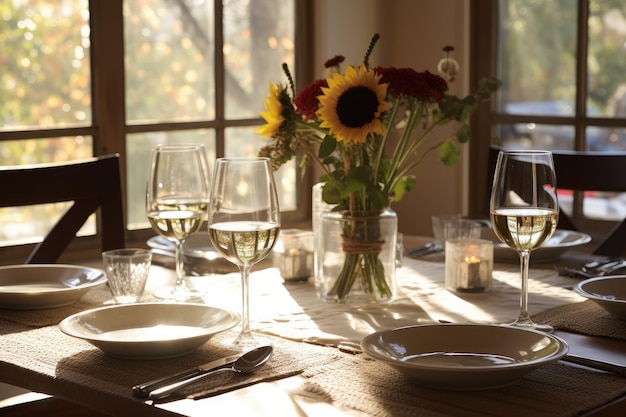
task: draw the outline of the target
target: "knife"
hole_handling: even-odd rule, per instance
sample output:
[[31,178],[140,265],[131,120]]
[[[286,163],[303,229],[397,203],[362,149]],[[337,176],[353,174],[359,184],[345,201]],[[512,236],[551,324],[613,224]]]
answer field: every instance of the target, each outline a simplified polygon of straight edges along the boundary
[[620,375],[623,377],[626,377],[626,367],[619,364],[606,361],[597,360],[568,353],[568,354],[561,358],[562,361],[564,361],[592,368]]
[[149,393],[158,388],[176,382],[185,380],[211,371],[217,368],[225,366],[235,362],[241,355],[234,355],[215,360],[178,373],[139,384],[132,387],[133,394],[138,397],[148,397]]

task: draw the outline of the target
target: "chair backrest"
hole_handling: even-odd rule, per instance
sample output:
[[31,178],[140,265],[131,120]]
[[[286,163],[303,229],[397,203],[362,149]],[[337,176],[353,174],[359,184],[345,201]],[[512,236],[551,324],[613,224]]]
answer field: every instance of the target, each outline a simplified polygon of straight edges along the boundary
[[[558,188],[576,191],[618,192],[626,192],[626,152],[584,152],[552,150]],[[626,220],[622,219],[614,228],[607,233],[595,247],[593,253],[600,255],[613,256],[626,256]],[[559,217],[559,228],[570,230],[580,230],[575,221],[562,210]],[[494,169],[498,153],[502,148],[491,146],[489,150],[489,179],[493,181]]]
[[55,263],[67,248],[89,216],[100,209],[98,229],[101,236],[101,250],[125,247],[125,222],[123,209],[119,154],[63,163],[5,167],[0,167],[0,180],[3,190],[0,194],[0,207],[12,207],[63,202],[73,202],[72,206],[67,210],[39,244],[31,252],[25,263]]

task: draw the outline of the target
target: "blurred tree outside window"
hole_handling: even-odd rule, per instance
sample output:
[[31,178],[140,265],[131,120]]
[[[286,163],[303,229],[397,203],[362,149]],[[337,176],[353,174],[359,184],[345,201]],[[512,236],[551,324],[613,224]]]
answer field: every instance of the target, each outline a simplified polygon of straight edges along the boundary
[[[487,121],[480,128],[487,139],[497,135],[503,147],[558,150],[599,151],[609,152],[626,151],[626,9],[622,0],[490,0],[475,6],[477,19],[493,19],[483,27],[478,23],[478,34],[485,45],[486,41],[495,46],[489,55],[491,59],[490,75],[497,76],[503,83]],[[576,197],[577,202],[573,202],[572,193],[563,190],[560,200],[565,211],[579,210],[576,216],[613,220],[626,218],[626,197],[620,194],[587,193]]]
[[[201,142],[205,145],[210,161],[222,156],[255,155],[262,143],[254,129],[263,122],[259,117],[270,81],[283,81],[281,62],[297,67],[295,48],[298,23],[297,0],[180,0],[0,0],[0,43],[3,47],[0,63],[0,166],[55,162],[86,158],[97,154],[118,152],[124,157],[127,221],[130,230],[149,229],[144,207],[145,187],[150,149],[161,143]],[[47,229],[47,223],[66,207],[54,206],[0,210],[0,245],[37,241]],[[294,219],[305,216],[296,184],[296,166],[292,164],[276,173],[282,212],[295,212]],[[94,94],[94,81],[105,73],[106,91],[123,91],[119,98],[112,94]],[[125,116],[119,120],[101,111],[105,108],[122,110]],[[111,130],[112,122],[118,131],[124,132],[122,140],[103,133]],[[112,62],[120,64],[120,74],[106,74]],[[100,12],[115,8],[121,12],[102,18]],[[93,220],[83,233],[94,234],[96,225]],[[118,44],[112,40],[121,33],[124,40]]]

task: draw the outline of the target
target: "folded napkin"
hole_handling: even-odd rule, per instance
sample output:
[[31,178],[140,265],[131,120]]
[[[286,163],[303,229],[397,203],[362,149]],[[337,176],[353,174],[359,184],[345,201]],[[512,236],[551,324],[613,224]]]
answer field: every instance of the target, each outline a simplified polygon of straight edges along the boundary
[[570,304],[550,309],[533,316],[533,320],[539,323],[549,324],[555,328],[561,330],[593,336],[607,337],[622,340],[626,340],[626,326],[624,320],[611,315],[594,301],[587,300],[582,302]]

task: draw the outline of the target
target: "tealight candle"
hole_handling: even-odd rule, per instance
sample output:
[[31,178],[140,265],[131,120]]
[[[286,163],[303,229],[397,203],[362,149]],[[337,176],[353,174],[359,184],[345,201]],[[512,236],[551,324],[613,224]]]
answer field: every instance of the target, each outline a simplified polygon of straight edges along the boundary
[[487,240],[477,239],[460,239],[456,240],[446,241],[445,278],[446,289],[451,291],[468,292],[482,292],[490,289],[492,280],[493,260],[493,242]]
[[313,236],[312,232],[295,229],[284,229],[280,234],[277,242],[273,250],[273,261],[274,265],[279,271],[285,281],[298,282],[307,281],[312,274],[313,262]]

